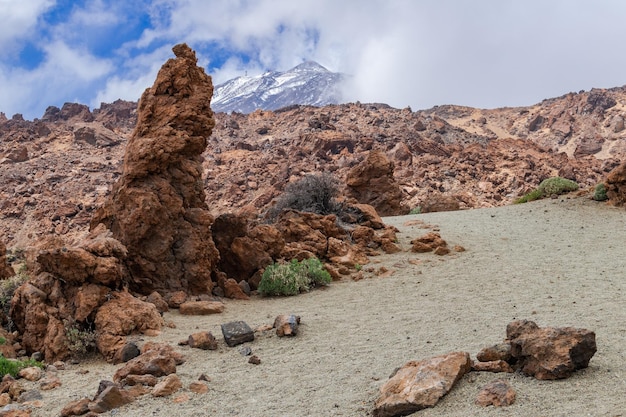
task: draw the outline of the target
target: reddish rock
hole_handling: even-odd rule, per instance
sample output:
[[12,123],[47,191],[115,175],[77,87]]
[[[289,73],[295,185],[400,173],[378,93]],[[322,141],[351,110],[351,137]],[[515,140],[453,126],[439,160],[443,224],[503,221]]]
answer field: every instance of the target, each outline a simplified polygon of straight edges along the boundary
[[605,181],[606,193],[610,203],[616,206],[624,206],[626,203],[626,162],[624,162],[609,173]]
[[88,406],[89,410],[96,413],[103,413],[120,407],[133,401],[133,398],[127,393],[116,385],[113,384],[108,386],[98,394]]
[[229,278],[224,283],[224,293],[225,297],[233,299],[244,300],[249,300],[250,298],[243,290],[239,285],[235,279]]
[[154,291],[165,292],[183,290],[193,294],[209,294],[212,288],[211,271],[215,269],[219,256],[211,237],[212,217],[205,202],[205,195],[202,185],[202,167],[200,158],[215,124],[210,106],[213,89],[211,79],[197,63],[195,53],[185,43],[172,48],[177,58],[168,60],[161,69],[153,86],[145,91],[139,103],[137,125],[126,147],[122,176],[114,186],[109,199],[96,213],[91,223],[92,229],[102,222],[129,250],[126,264],[130,272],[130,290],[147,295]]
[[166,297],[168,305],[169,308],[173,308],[177,309],[181,306],[180,305],[187,301],[188,297],[187,293],[183,291],[176,291],[168,294],[168,296]]
[[503,360],[494,360],[492,361],[478,361],[472,363],[472,370],[479,372],[492,372],[496,373],[503,372],[510,373],[514,372],[514,371],[510,364]]
[[434,406],[443,396],[447,394],[454,385],[471,367],[471,362],[468,352],[455,352],[424,360],[408,362],[396,371],[394,375],[381,387],[381,393],[375,404],[373,413],[374,417],[389,417],[409,414],[425,408]]
[[125,336],[135,332],[145,333],[150,330],[160,330],[164,324],[163,319],[154,305],[140,300],[125,292],[113,293],[114,298],[102,305],[96,315],[95,322],[97,334],[97,345],[99,350],[108,361],[113,361],[117,352],[125,346],[126,342]]
[[193,334],[188,337],[188,345],[192,348],[207,350],[216,350],[218,347],[217,341],[210,331],[204,331],[202,332],[198,332]]
[[44,371],[41,368],[37,367],[27,367],[22,369],[18,372],[18,376],[25,379],[25,380],[32,381],[37,381],[41,379],[44,375]]
[[64,406],[60,413],[61,417],[65,417],[78,416],[86,414],[89,412],[89,405],[91,400],[87,398],[83,398],[78,400],[72,401]]
[[6,247],[2,241],[0,241],[0,280],[8,278],[16,274],[12,267],[8,264],[6,256]]
[[113,378],[114,381],[119,382],[131,375],[151,375],[158,377],[168,375],[176,372],[176,367],[177,363],[175,357],[167,354],[168,353],[157,350],[151,350],[144,353],[128,362],[121,368],[116,371]]
[[158,311],[161,313],[169,311],[169,307],[168,304],[162,296],[158,292],[154,291],[146,298],[146,302],[148,302],[154,304]]
[[55,389],[61,386],[62,386],[62,384],[61,379],[54,375],[47,375],[40,383],[40,389],[45,391]]
[[349,196],[353,197],[361,203],[372,205],[381,216],[401,215],[406,214],[410,211],[402,202],[403,198],[401,189],[394,177],[394,163],[388,159],[384,152],[378,150],[374,150],[369,153],[365,161],[351,169],[346,178],[346,183]]
[[223,303],[219,301],[188,301],[180,305],[179,310],[180,314],[185,315],[203,315],[218,314],[223,312],[225,307]]
[[161,381],[155,385],[152,391],[152,395],[155,397],[163,397],[168,396],[176,392],[183,387],[179,377],[175,374],[168,375]]
[[293,315],[280,315],[275,318],[273,326],[276,330],[277,337],[290,336],[296,336],[298,331],[298,327],[300,323],[300,317]]
[[189,390],[197,394],[202,394],[208,392],[208,387],[205,383],[197,381],[195,381],[189,384]]
[[439,193],[430,193],[420,204],[420,208],[422,213],[436,212],[449,211],[455,211],[460,209],[460,204],[458,200],[454,197],[450,195]]
[[131,386],[139,385],[150,386],[154,386],[158,383],[158,379],[154,375],[146,374],[140,375],[130,374],[125,377],[122,382],[126,385]]
[[489,383],[482,387],[480,392],[478,394],[475,402],[476,404],[484,407],[492,405],[496,407],[508,406],[514,404],[516,397],[516,393],[507,380],[497,380]]
[[[412,251],[417,253],[421,253],[434,251],[440,248],[447,249],[447,242],[440,237],[439,233],[434,232],[430,232],[422,236],[411,241],[412,247]],[[440,251],[440,254],[445,254]]]
[[511,357],[517,360],[517,366],[526,374],[542,380],[550,380],[567,378],[575,371],[586,367],[596,351],[595,333],[588,330],[569,327],[559,328],[546,327],[541,329],[533,321],[519,320],[510,323],[507,327],[507,340],[511,346]]
[[478,360],[482,362],[497,361],[499,360],[508,362],[511,357],[511,345],[508,343],[500,343],[495,345],[483,348],[478,352],[476,356]]

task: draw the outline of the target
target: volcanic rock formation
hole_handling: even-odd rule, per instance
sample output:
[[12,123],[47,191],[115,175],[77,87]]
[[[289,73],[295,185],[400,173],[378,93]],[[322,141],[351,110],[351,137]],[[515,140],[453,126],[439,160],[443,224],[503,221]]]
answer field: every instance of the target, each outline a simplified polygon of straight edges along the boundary
[[0,280],[5,279],[14,275],[15,273],[12,267],[7,263],[6,252],[6,248],[3,242],[0,241]]
[[131,290],[147,295],[154,291],[166,292],[184,290],[193,294],[210,293],[212,288],[211,273],[220,258],[211,237],[211,225],[214,220],[207,207],[203,188],[201,156],[207,145],[207,140],[215,124],[210,106],[213,89],[211,79],[197,64],[195,53],[184,43],[173,48],[176,58],[168,60],[161,69],[153,86],[145,91],[139,103],[137,125],[127,145],[122,174],[103,207],[96,212],[91,223],[91,229],[103,222],[128,249],[126,264],[130,273],[129,286]]

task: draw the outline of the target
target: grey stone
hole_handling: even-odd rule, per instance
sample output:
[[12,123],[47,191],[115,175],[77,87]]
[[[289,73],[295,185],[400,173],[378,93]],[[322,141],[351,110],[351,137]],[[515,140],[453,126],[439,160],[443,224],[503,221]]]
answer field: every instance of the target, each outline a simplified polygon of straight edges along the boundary
[[241,321],[236,321],[227,323],[221,325],[221,329],[226,343],[229,347],[233,347],[246,342],[250,342],[254,340],[254,332],[245,322]]

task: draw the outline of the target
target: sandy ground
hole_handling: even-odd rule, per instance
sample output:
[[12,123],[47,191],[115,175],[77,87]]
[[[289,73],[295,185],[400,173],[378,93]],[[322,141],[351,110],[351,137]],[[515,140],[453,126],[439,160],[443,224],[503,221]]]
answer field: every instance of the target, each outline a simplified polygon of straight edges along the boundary
[[[364,268],[384,266],[395,272],[389,277],[372,276],[357,282],[347,280],[297,297],[228,301],[224,314],[204,317],[183,317],[174,312],[165,315],[177,328],[166,328],[158,338],[140,338],[175,343],[196,331],[209,329],[220,341],[219,351],[203,351],[177,346],[188,360],[177,369],[185,388],[170,398],[156,399],[149,395],[102,416],[369,416],[380,388],[394,369],[407,362],[459,350],[468,351],[473,357],[483,347],[503,340],[508,322],[522,318],[534,320],[541,326],[570,326],[587,328],[596,332],[598,351],[586,369],[563,381],[539,381],[517,374],[470,373],[437,406],[414,414],[428,416],[626,416],[626,310],[626,211],[581,198],[550,200],[500,208],[385,218],[401,230],[400,243],[408,250],[410,240],[428,231],[417,226],[406,226],[407,221],[417,219],[438,227],[444,240],[464,246],[468,251],[443,257],[407,252],[375,258]],[[33,411],[34,416],[56,416],[68,401],[95,394],[99,380],[111,378],[116,367],[95,361],[72,366],[59,373],[64,386],[44,393],[43,406]],[[247,344],[263,363],[252,366],[238,348],[228,348],[223,341],[219,324],[234,320],[245,320],[252,328],[273,322],[275,315],[294,312],[303,319],[297,338],[279,338],[272,332],[258,334],[255,341]],[[506,408],[480,407],[473,403],[481,386],[499,377],[509,380],[517,392],[516,404]],[[186,388],[203,373],[210,377],[208,394],[194,394]],[[181,395],[189,398],[178,404],[173,399]]]

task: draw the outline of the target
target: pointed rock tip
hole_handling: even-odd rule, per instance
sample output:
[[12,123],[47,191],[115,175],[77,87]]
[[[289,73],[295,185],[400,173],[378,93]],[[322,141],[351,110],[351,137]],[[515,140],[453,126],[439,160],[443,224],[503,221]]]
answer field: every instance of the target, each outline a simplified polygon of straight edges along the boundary
[[175,45],[172,49],[172,50],[177,58],[186,58],[191,59],[195,62],[197,62],[197,59],[194,51],[185,43]]

